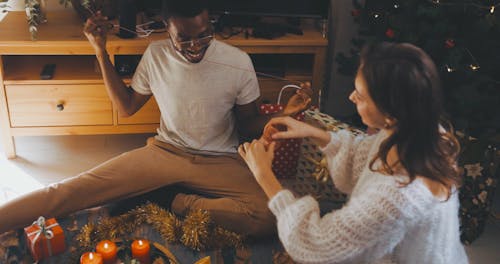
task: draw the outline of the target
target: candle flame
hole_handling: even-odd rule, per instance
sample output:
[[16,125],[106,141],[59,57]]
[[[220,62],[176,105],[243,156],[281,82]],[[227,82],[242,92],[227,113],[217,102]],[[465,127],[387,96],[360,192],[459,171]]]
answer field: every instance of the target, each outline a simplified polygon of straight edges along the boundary
[[104,243],[104,246],[102,246],[106,249],[109,247],[108,243]]
[[89,259],[92,260],[94,257],[93,253],[90,253],[89,255]]
[[143,241],[142,240],[138,240],[138,243],[141,247],[143,245]]

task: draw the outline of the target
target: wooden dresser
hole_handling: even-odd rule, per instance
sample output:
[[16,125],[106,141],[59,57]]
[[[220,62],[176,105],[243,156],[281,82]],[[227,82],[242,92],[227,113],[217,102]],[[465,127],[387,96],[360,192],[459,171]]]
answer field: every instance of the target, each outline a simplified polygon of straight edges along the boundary
[[[156,132],[160,117],[159,111],[153,97],[135,116],[127,118],[119,117],[106,92],[92,48],[82,32],[83,26],[76,13],[69,11],[48,13],[48,22],[38,27],[38,41],[31,41],[24,12],[10,12],[0,24],[0,132],[7,157],[13,159],[16,155],[14,137],[19,136],[72,135],[138,133]],[[240,48],[260,60],[283,63],[281,77],[288,80],[312,81],[314,93],[314,103],[318,103],[323,78],[327,41],[311,23],[304,24],[304,35],[288,35],[273,40],[246,38],[241,34],[222,41]],[[147,38],[121,39],[110,33],[108,39],[107,49],[113,63],[128,56],[141,56],[150,41],[167,38],[166,33],[156,33]],[[262,97],[259,102],[274,102],[281,87],[291,82],[264,77],[259,79]],[[39,75],[43,65],[49,63],[57,64],[54,78],[50,80],[41,80]],[[130,76],[124,76],[125,82],[130,81]]]

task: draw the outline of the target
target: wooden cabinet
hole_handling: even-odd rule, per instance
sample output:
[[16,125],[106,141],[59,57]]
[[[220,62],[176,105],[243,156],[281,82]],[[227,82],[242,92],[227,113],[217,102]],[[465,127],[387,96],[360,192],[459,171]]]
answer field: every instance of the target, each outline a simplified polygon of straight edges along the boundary
[[[160,115],[158,106],[153,98],[138,112],[134,116],[126,118],[119,117],[107,94],[93,50],[82,32],[82,23],[74,12],[65,10],[48,14],[48,22],[38,27],[38,41],[32,41],[28,31],[24,12],[10,12],[0,24],[0,133],[6,154],[10,158],[16,157],[14,137],[19,136],[106,134],[139,133],[155,132],[159,124]],[[313,103],[318,103],[323,78],[327,41],[313,25],[313,21],[305,21],[303,25],[304,35],[288,35],[272,40],[249,38],[239,35],[223,41],[249,53],[253,60],[256,71],[268,72],[270,66],[277,66],[279,78],[271,78],[265,75],[259,77],[261,96],[258,103],[275,103],[279,92],[282,86],[301,81],[311,81],[314,93]],[[140,56],[151,41],[166,38],[165,33],[157,33],[147,38],[121,39],[112,34],[108,36],[107,50],[113,63],[121,56]],[[54,77],[49,80],[41,80],[39,75],[43,65],[51,62],[57,65]],[[284,93],[283,100],[287,99],[294,91]],[[130,82],[130,76],[123,78]]]
[[132,116],[126,118],[118,116],[118,125],[131,124],[154,124],[159,123],[160,115],[159,108],[153,96],[138,112],[137,112]]
[[12,127],[62,126],[89,125],[113,125],[113,113],[112,104],[107,95],[106,89],[103,84],[61,85],[23,85],[6,85],[5,88],[7,100],[7,106],[9,110],[10,122]]

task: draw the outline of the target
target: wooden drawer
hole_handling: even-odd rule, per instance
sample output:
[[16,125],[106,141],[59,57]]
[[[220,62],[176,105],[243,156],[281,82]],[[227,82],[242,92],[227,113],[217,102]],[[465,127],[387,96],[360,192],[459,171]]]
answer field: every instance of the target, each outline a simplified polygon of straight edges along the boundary
[[[298,82],[285,81],[279,80],[263,79],[259,79],[259,83],[261,95],[257,102],[258,106],[263,103],[267,103],[276,104],[279,93],[283,86],[291,84],[298,85]],[[282,95],[281,102],[282,104],[286,103],[291,96],[295,93],[296,89],[288,88],[284,90]],[[304,80],[301,82],[309,81],[311,80]]]
[[5,85],[11,124],[12,127],[39,126],[61,126],[84,125],[113,125],[112,105],[103,84],[87,84],[85,85]]
[[141,109],[132,116],[124,118],[119,116],[118,119],[118,124],[158,124],[160,121],[160,111],[155,99],[152,96]]

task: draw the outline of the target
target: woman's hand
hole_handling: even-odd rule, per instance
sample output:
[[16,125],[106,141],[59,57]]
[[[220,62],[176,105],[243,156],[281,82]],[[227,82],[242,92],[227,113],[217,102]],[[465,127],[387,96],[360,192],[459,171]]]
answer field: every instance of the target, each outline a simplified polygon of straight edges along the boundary
[[305,110],[310,106],[311,102],[311,98],[313,93],[311,88],[311,84],[308,82],[304,83],[303,82],[300,86],[302,89],[297,90],[296,92],[289,100],[283,111],[283,115],[294,115],[300,112]]
[[294,138],[302,138],[309,137],[313,139],[315,143],[322,147],[326,146],[330,141],[330,134],[323,130],[302,122],[290,117],[286,116],[287,117],[277,117],[270,120],[266,125],[264,129],[263,138],[268,142],[269,142],[281,139]]
[[95,50],[97,56],[105,54],[106,50],[106,45],[107,33],[112,25],[107,19],[107,17],[103,16],[99,10],[95,15],[87,19],[83,30],[84,34],[87,38]]
[[238,151],[240,155],[245,161],[259,183],[259,178],[272,172],[272,161],[274,157],[275,142],[268,143],[261,140],[254,140],[251,142],[246,142],[239,146]]
[[299,121],[291,117],[286,116],[284,117],[279,117],[273,118],[265,125],[264,132],[268,131],[269,136],[265,137],[272,140],[294,138],[300,138],[309,137],[313,135],[313,130],[312,132],[313,127],[301,121]]
[[247,164],[254,176],[257,182],[261,187],[269,198],[271,198],[283,188],[272,171],[272,161],[274,156],[275,142],[271,142],[266,148],[266,143],[261,140],[253,140],[251,143],[247,142],[243,144],[238,148],[238,152]]

